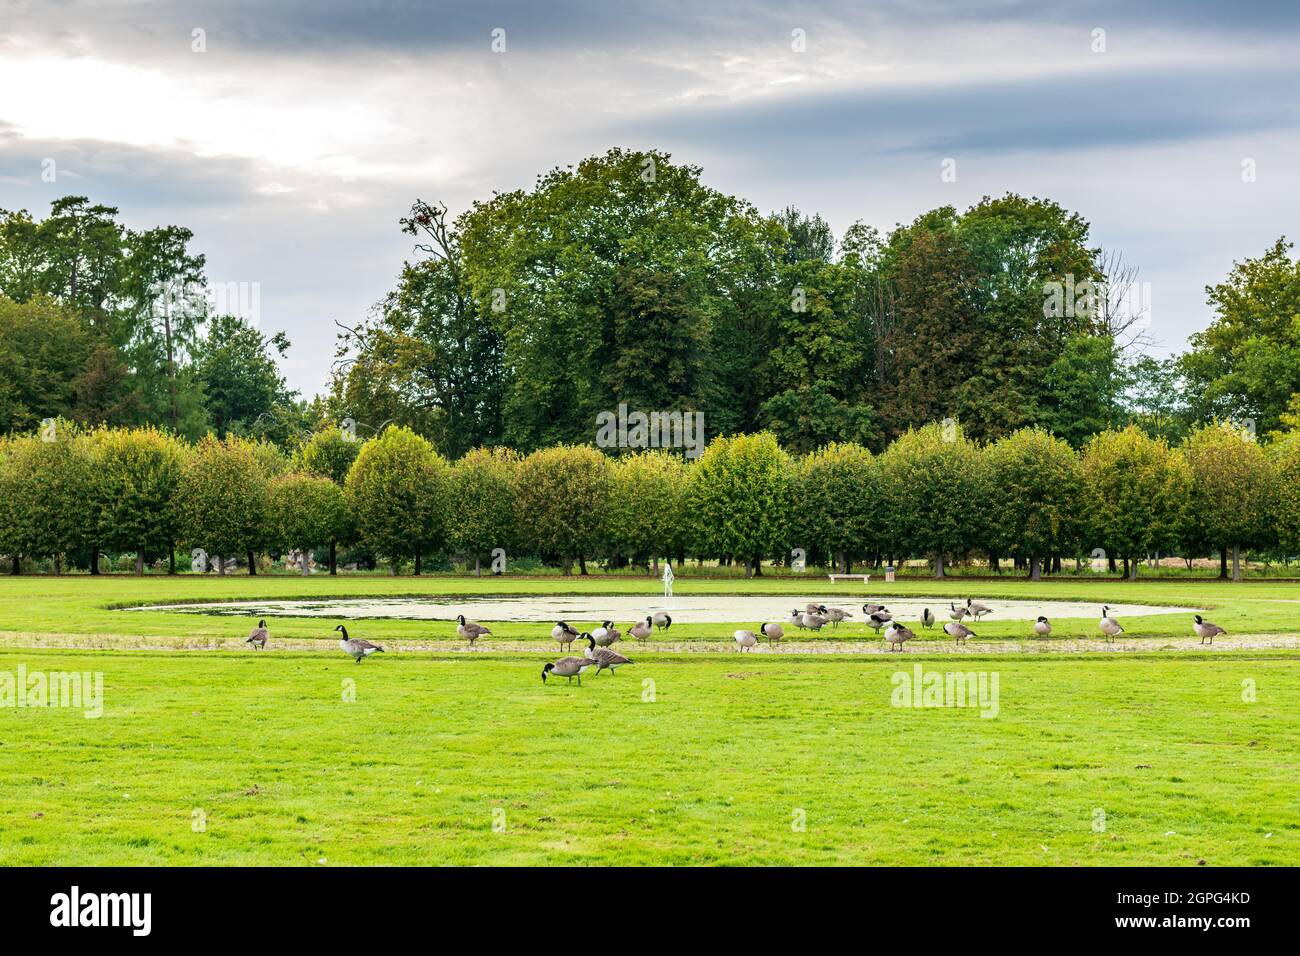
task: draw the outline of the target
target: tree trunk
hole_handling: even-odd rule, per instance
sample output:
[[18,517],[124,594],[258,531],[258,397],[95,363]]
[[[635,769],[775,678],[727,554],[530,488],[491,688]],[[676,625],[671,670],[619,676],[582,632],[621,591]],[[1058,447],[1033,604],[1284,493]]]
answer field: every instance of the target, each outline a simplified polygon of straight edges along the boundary
[[56,554],[53,558],[53,567],[55,576],[61,576],[62,572],[62,563],[60,555]]
[[1242,579],[1242,575],[1240,559],[1240,545],[1233,545],[1233,571],[1232,580],[1239,583]]
[[944,570],[944,557],[942,552],[937,552],[935,556],[935,579],[942,579],[945,577]]
[[754,576],[757,577],[763,576],[761,563],[762,559],[756,556],[753,560]]
[[305,577],[309,576],[310,572],[310,557],[311,553],[309,549],[304,548],[301,553],[301,574]]
[[1125,559],[1126,573],[1129,579],[1136,581],[1138,577],[1139,560],[1135,557],[1132,559]]
[[92,545],[90,549],[91,561],[89,571],[90,575],[98,575],[100,574],[98,563],[99,553],[96,545]]
[[20,554],[15,553],[12,558],[11,575],[20,575],[21,571],[21,566],[20,564],[21,558]]
[[565,558],[563,562],[563,573],[565,577],[572,577],[572,566],[573,562],[572,558]]
[[1220,548],[1220,567],[1219,580],[1228,580],[1227,557],[1227,552],[1226,548]]
[[583,576],[587,576],[589,573],[586,565],[584,556],[579,556],[578,560],[579,562],[580,574]]
[[1052,573],[1057,574],[1061,573],[1062,569],[1062,559],[1060,555],[1055,555],[1052,560]]
[[256,569],[256,563],[253,551],[249,550],[247,555],[248,561],[248,572],[249,576],[255,576],[257,572]]
[[414,559],[414,567],[413,572],[415,576],[420,576],[422,572],[422,555],[417,554]]
[[1112,557],[1107,557],[1108,567],[1108,571],[1113,574],[1117,572],[1116,560]]
[[746,562],[745,567],[745,576],[747,579],[752,577],[753,570],[752,565],[748,562]]
[[481,577],[481,557],[476,552],[475,559],[475,573],[476,577]]
[[175,555],[175,548],[169,548],[169,561],[168,574],[173,576],[176,572]]
[[337,552],[336,550],[337,542],[332,540],[329,546],[329,571],[330,575],[337,575]]
[[1041,559],[1035,555],[1030,558],[1030,579],[1036,581],[1041,580]]
[[989,555],[989,565],[991,573],[1000,573],[1000,558],[996,555]]
[[[142,550],[138,550],[136,554],[135,563],[135,572],[136,576],[143,576],[144,572],[144,556]],[[97,559],[93,559],[94,565],[97,566]]]
[[218,576],[225,576],[226,571],[225,564],[225,560],[224,556],[217,556],[218,568]]

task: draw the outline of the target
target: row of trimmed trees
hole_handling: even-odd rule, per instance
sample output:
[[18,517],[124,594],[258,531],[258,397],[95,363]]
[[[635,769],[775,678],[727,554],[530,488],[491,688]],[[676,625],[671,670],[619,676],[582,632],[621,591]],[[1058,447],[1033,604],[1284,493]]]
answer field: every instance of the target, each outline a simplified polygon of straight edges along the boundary
[[1220,556],[1239,578],[1242,551],[1300,552],[1300,433],[1265,447],[1230,426],[1204,426],[1176,449],[1133,428],[1099,433],[1078,452],[1041,429],[1027,429],[980,447],[951,422],[908,431],[878,456],[856,444],[832,443],[802,457],[791,457],[766,433],[715,439],[695,463],[661,450],[612,458],[588,446],[555,446],[524,456],[507,449],[476,449],[452,465],[410,429],[394,427],[361,444],[334,427],[318,433],[290,456],[270,443],[208,437],[192,446],[154,428],[81,431],[58,421],[39,434],[0,439],[0,553],[7,556],[52,559],[56,573],[70,562],[97,567],[90,555],[134,553],[137,573],[181,547],[204,550],[220,574],[232,555],[256,569],[256,554],[328,552],[333,573],[339,545],[357,545],[398,568],[434,555],[461,554],[477,566],[497,548],[586,573],[589,560],[659,572],[659,560],[718,559],[760,574],[763,560],[787,561],[793,549],[848,571],[857,562],[926,557],[941,577],[946,563],[979,553],[994,565],[1010,559],[1036,578],[1065,560],[1103,554],[1136,577],[1140,560],[1154,553]]

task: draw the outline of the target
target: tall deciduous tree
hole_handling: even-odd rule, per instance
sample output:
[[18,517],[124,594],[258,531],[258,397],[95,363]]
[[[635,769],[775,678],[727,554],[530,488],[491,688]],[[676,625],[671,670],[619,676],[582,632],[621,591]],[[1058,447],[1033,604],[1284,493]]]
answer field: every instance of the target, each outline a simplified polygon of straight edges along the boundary
[[614,554],[636,560],[644,560],[650,573],[656,573],[660,558],[671,560],[680,554],[686,543],[686,508],[687,466],[680,456],[662,450],[654,450],[623,457],[614,462],[612,470],[612,490],[607,510],[606,527],[607,543]]
[[62,419],[44,424],[38,434],[14,438],[10,443],[4,469],[0,474],[0,498],[5,504],[9,547],[13,554],[51,559],[57,575],[67,562],[79,552],[89,551],[91,562],[98,556],[94,538],[97,519],[93,489],[93,466],[89,439],[70,423]]

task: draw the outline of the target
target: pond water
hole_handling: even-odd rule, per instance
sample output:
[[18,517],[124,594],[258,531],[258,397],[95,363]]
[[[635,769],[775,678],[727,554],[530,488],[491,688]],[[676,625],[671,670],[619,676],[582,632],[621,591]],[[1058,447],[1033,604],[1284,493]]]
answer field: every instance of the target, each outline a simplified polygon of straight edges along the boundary
[[[631,622],[663,609],[678,623],[745,623],[787,620],[792,609],[814,602],[841,607],[852,613],[852,623],[864,620],[861,606],[867,599],[879,604],[882,598],[807,596],[779,595],[676,595],[667,604],[659,596],[558,595],[484,596],[463,599],[441,598],[384,598],[219,602],[199,604],[159,605],[132,609],[272,618],[278,616],[362,619],[454,620],[459,613],[475,621],[552,622],[559,620]],[[985,599],[982,603],[994,608],[982,621],[1033,621],[1041,614],[1050,618],[1100,618],[1102,604],[1097,602],[1041,601]],[[917,620],[928,606],[941,623],[948,621],[948,599],[911,598],[904,600],[883,599],[890,612],[902,620]],[[1198,613],[1196,608],[1112,603],[1110,614],[1119,619],[1142,615]]]

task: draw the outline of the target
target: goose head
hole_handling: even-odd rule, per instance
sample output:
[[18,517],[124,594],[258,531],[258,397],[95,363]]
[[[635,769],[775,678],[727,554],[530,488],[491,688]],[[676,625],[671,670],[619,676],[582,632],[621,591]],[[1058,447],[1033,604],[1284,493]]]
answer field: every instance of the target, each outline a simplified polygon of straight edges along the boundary
[[265,620],[263,619],[259,619],[259,625],[257,625],[261,628],[263,628],[267,625],[265,625]]
[[608,620],[602,622],[602,626],[607,629],[614,627],[613,626],[613,622]]
[[344,640],[348,639],[348,634],[345,626],[339,624],[334,630],[338,632],[341,632]]
[[594,650],[595,646],[595,641],[591,634],[586,632],[584,632],[579,635],[579,640],[587,640],[589,647],[589,649]]
[[1202,616],[1198,614],[1193,616],[1196,624],[1200,624],[1203,623]]
[[1037,622],[1041,623],[1045,623],[1049,620],[1044,616],[1040,615],[1037,619]]
[[544,683],[546,682],[549,672],[554,669],[554,663],[548,663],[544,665],[542,671],[541,676]]
[[463,626],[466,622],[466,617],[462,614],[457,616],[457,620],[459,624]]
[[818,605],[818,612],[823,615],[827,614],[828,610],[826,605]]

